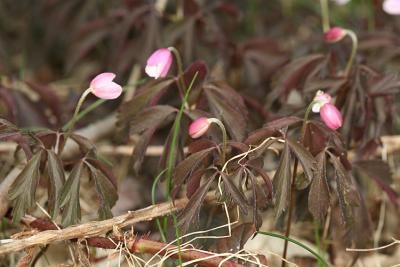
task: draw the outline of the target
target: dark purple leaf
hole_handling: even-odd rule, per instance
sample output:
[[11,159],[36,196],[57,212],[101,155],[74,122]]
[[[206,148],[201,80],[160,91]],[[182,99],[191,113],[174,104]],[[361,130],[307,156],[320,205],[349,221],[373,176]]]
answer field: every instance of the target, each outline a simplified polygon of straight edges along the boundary
[[290,149],[294,154],[300,163],[304,171],[305,175],[307,179],[306,184],[304,185],[306,188],[313,179],[316,162],[314,158],[309,151],[305,149],[302,145],[297,142],[293,141],[288,138],[286,140],[290,148]]
[[199,219],[199,215],[200,209],[207,194],[215,178],[218,173],[215,173],[209,177],[204,184],[199,187],[197,191],[193,195],[186,206],[179,215],[178,220],[178,224],[183,232],[185,232],[192,226],[197,224]]
[[291,188],[291,163],[290,165],[291,160],[290,155],[289,146],[286,141],[283,149],[280,161],[278,168],[275,173],[273,180],[273,186],[275,190],[275,204],[276,218],[279,218],[282,214],[286,210],[290,196]]
[[211,110],[216,117],[222,120],[229,133],[231,137],[237,141],[242,141],[245,137],[247,126],[247,110],[245,106],[242,98],[236,91],[225,84],[221,83],[215,84],[209,84],[204,87],[205,92]]
[[237,172],[229,176],[222,172],[220,172],[223,182],[223,197],[227,198],[229,202],[230,201],[231,201],[237,205],[238,205],[242,213],[246,215],[248,206],[247,205],[247,201],[245,197],[240,191],[235,183],[235,181],[239,181],[240,176],[244,175],[243,174],[241,167]]
[[114,217],[113,216],[111,210],[111,209],[115,204],[118,198],[117,189],[110,179],[105,175],[104,175],[102,171],[87,162],[88,167],[90,172],[90,176],[91,176],[95,183],[96,191],[99,197],[100,201],[98,212],[98,217],[102,220]]
[[269,137],[281,136],[282,135],[280,131],[281,130],[301,122],[302,120],[303,119],[297,117],[291,116],[287,117],[286,117],[275,120],[268,123],[262,128],[255,131],[251,133],[245,141],[246,144],[257,144],[261,142],[265,139]]
[[165,121],[166,121],[168,117],[172,114],[177,111],[174,107],[169,106],[165,105],[159,105],[146,108],[142,111],[137,114],[130,122],[130,134],[141,133],[153,127],[157,127]]
[[214,147],[210,147],[212,148],[205,149],[190,155],[186,159],[182,161],[176,166],[172,182],[174,187],[174,191],[176,188],[180,188],[181,186],[188,177],[192,175],[192,173],[200,167],[202,163],[203,159],[205,159],[209,154],[211,152],[216,148]]
[[12,203],[13,207],[13,222],[17,223],[25,213],[28,208],[32,207],[35,203],[35,195],[40,176],[40,171],[39,171],[42,153],[41,149],[40,151],[33,155],[19,175],[17,177],[9,189],[8,196]]
[[83,168],[83,162],[79,161],[72,169],[66,182],[62,188],[60,193],[59,202],[60,207],[63,208],[62,217],[62,225],[67,226],[78,223],[81,217],[81,212],[79,195],[80,189],[80,180],[82,176]]
[[326,156],[324,150],[317,155],[317,165],[314,178],[312,181],[308,197],[308,206],[309,210],[316,220],[323,222],[328,209],[330,204],[329,190],[326,178]]
[[49,213],[53,219],[57,217],[59,210],[59,203],[58,201],[60,193],[62,187],[65,182],[65,178],[63,166],[61,161],[57,154],[52,150],[47,150],[47,166],[49,178],[48,195],[48,205]]

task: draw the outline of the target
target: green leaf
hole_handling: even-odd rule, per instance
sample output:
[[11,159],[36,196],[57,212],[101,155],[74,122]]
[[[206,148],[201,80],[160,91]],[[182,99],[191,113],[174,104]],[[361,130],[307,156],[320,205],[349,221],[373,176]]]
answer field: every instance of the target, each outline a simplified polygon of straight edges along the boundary
[[59,204],[62,209],[63,207],[62,220],[62,225],[65,226],[76,224],[80,220],[81,216],[79,196],[80,186],[80,179],[82,175],[83,165],[82,161],[75,165],[70,174],[66,182],[62,188],[59,199]]
[[61,160],[53,150],[47,150],[47,165],[49,178],[48,197],[48,206],[49,212],[53,219],[58,215],[59,209],[59,204],[58,199],[60,195],[61,189],[65,181],[65,177],[63,168]]
[[283,149],[279,165],[273,179],[273,185],[276,191],[275,197],[276,205],[275,211],[276,213],[276,219],[278,219],[286,209],[288,204],[288,201],[290,197],[291,185],[291,173],[290,158],[290,154],[288,142],[285,142],[284,149]]
[[316,220],[320,222],[324,220],[325,216],[330,204],[329,190],[326,178],[326,158],[325,151],[321,151],[317,156],[317,166],[315,176],[311,184],[311,185],[308,197],[308,206],[309,210]]
[[100,205],[98,211],[98,216],[101,220],[113,217],[111,210],[118,198],[117,189],[109,178],[100,170],[96,168],[92,165],[86,161],[86,164],[89,168],[90,174],[95,183],[96,190],[100,200]]
[[42,152],[41,150],[32,157],[13,183],[10,188],[8,195],[14,207],[13,214],[13,222],[15,223],[20,221],[21,217],[25,214],[26,210],[34,205],[35,199],[35,195],[40,175],[40,171],[39,171]]

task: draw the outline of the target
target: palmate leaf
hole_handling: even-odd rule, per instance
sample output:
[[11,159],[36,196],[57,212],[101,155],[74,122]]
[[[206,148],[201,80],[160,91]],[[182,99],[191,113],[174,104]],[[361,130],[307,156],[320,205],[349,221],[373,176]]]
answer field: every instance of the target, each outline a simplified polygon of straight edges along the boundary
[[35,195],[40,175],[40,171],[39,171],[42,152],[41,150],[33,155],[24,168],[12,184],[8,193],[8,196],[12,203],[14,208],[13,211],[13,221],[14,223],[18,222],[25,213],[27,209],[33,206],[35,201]]
[[351,225],[353,221],[353,215],[352,208],[355,206],[359,206],[360,202],[360,197],[358,191],[353,187],[351,175],[345,168],[341,162],[340,159],[328,151],[328,154],[333,164],[335,169],[337,189],[338,198],[343,220],[346,225]]
[[245,141],[246,144],[256,144],[269,137],[274,136],[281,135],[280,130],[300,123],[302,120],[301,118],[293,116],[289,116],[287,117],[286,117],[274,120],[268,123],[262,128],[251,132]]
[[130,122],[130,134],[140,133],[148,129],[159,126],[163,122],[167,119],[168,116],[177,111],[177,109],[173,107],[166,105],[159,105],[146,108],[142,111],[137,114]]
[[273,179],[273,184],[275,191],[275,202],[276,208],[275,207],[276,216],[277,220],[287,208],[288,202],[290,196],[291,188],[291,167],[290,162],[291,160],[289,146],[286,141],[283,149],[279,165]]
[[185,208],[180,212],[178,219],[178,224],[181,228],[182,232],[186,232],[190,227],[192,225],[196,225],[198,222],[200,209],[205,198],[207,193],[209,190],[215,178],[218,173],[214,173],[214,174],[207,178],[204,184],[200,186],[190,199],[188,203]]
[[63,167],[61,161],[57,155],[53,150],[47,150],[47,167],[49,179],[48,194],[48,206],[49,212],[53,219],[58,215],[59,209],[59,204],[58,200],[62,187],[65,182],[65,177]]
[[133,167],[135,172],[139,173],[141,166],[145,156],[145,152],[157,128],[164,124],[170,116],[178,110],[173,107],[165,105],[159,105],[150,107],[144,109],[135,116],[133,118],[130,122],[130,134],[142,133],[141,137],[135,147],[135,149],[132,155]]
[[305,175],[307,179],[306,183],[304,184],[302,188],[304,188],[308,186],[313,179],[316,162],[314,158],[309,151],[305,149],[302,145],[297,142],[291,140],[287,138],[286,141],[289,145],[290,149],[294,154],[300,163],[304,171]]
[[87,162],[85,162],[89,169],[91,176],[95,183],[97,193],[99,197],[100,201],[100,206],[98,212],[99,219],[105,219],[112,217],[111,207],[112,208],[116,202],[118,198],[117,189],[111,180],[100,170],[91,164]]
[[239,206],[241,212],[246,215],[247,213],[248,205],[247,200],[235,183],[235,179],[237,182],[239,179],[243,174],[242,168],[240,168],[237,172],[232,175],[229,176],[223,172],[218,173],[221,175],[223,182],[223,191],[224,197],[228,197],[227,198],[238,206]]
[[217,83],[215,84],[208,84],[203,88],[205,92],[210,108],[215,116],[223,121],[226,126],[229,133],[232,138],[237,141],[242,141],[246,135],[247,123],[247,111],[246,107],[242,98],[235,90],[231,88],[227,85],[223,83]]
[[142,87],[138,89],[137,94],[133,98],[122,105],[119,114],[118,112],[119,121],[120,125],[124,126],[130,122],[132,118],[133,118],[147,106],[155,96],[165,91],[174,81],[173,79],[165,79],[167,80],[157,81],[151,82]]
[[174,186],[174,191],[176,191],[194,171],[198,169],[198,168],[201,164],[203,159],[213,150],[215,149],[215,147],[211,147],[192,154],[182,161],[176,166],[172,182]]
[[80,187],[80,180],[82,176],[83,168],[83,162],[81,161],[74,166],[66,182],[62,188],[60,193],[59,202],[60,207],[63,208],[62,217],[62,225],[65,226],[76,224],[80,220],[81,216],[79,195]]
[[325,151],[321,151],[317,156],[317,166],[314,179],[312,181],[308,197],[308,206],[309,210],[316,220],[320,222],[324,220],[325,216],[330,204],[329,190],[326,178],[326,158]]

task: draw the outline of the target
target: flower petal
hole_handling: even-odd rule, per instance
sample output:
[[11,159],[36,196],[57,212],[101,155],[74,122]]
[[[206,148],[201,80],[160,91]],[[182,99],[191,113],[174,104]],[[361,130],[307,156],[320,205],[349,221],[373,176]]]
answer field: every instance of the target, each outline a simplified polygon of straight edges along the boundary
[[112,82],[112,81],[116,76],[116,74],[110,72],[106,72],[98,75],[91,81],[90,86],[92,88],[100,87],[104,84],[107,83]]
[[122,87],[116,83],[114,82],[109,82],[105,84],[102,84],[102,86],[96,87],[95,90],[92,90],[92,93],[98,97],[104,99],[115,99],[119,97],[121,95],[122,91]]
[[391,15],[400,15],[400,0],[385,0],[383,3],[382,7],[385,12]]

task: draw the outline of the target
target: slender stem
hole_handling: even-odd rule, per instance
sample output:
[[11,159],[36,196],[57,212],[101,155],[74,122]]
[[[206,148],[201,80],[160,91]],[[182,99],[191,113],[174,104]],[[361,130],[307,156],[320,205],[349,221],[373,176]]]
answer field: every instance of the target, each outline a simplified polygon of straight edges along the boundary
[[[72,123],[75,123],[77,122],[89,113],[95,109],[99,106],[106,102],[106,100],[102,99],[98,99],[83,110],[74,118],[76,119],[71,118],[63,127],[62,129],[65,131],[69,129],[71,127]],[[123,87],[123,91],[129,91],[136,86],[142,84],[147,80],[145,79],[141,79],[143,80],[140,80],[135,83],[127,85]]]
[[81,96],[76,107],[72,118],[72,122],[69,126],[68,130],[72,129],[76,120],[76,118],[84,101],[89,94],[91,93],[91,89],[89,88],[85,90]]
[[[175,47],[169,47],[168,49],[173,53],[176,59],[178,70],[178,87],[181,98],[183,99],[186,91],[186,85],[184,79],[183,65],[180,53],[179,52]],[[186,108],[188,107],[186,106],[185,106]],[[185,105],[187,105],[186,103]]]
[[300,242],[294,239],[278,234],[269,232],[259,231],[258,232],[258,233],[278,238],[283,239],[286,241],[292,242],[293,243],[303,248],[309,252],[317,258],[318,262],[322,263],[324,267],[325,266],[328,267],[330,266],[323,257],[322,257],[316,252],[307,246]]
[[[83,103],[87,96],[91,93],[91,89],[89,88],[84,91],[79,100],[76,107],[70,123],[69,123],[65,137],[64,143],[65,145],[72,132],[73,128],[77,120],[77,119],[79,112],[80,109]],[[59,154],[61,154],[64,146],[63,145],[60,149]]]
[[227,134],[226,129],[224,125],[219,119],[215,118],[209,118],[208,120],[212,123],[213,123],[217,124],[220,128],[222,133],[223,139],[223,145],[221,155],[221,165],[223,166],[225,163],[226,158],[227,140]]
[[320,0],[321,10],[322,20],[323,32],[327,32],[330,28],[329,17],[329,7],[328,0]]
[[[291,186],[290,197],[289,201],[290,201],[288,213],[287,225],[286,226],[285,236],[288,238],[290,234],[291,228],[292,216],[293,210],[295,206],[296,200],[295,202],[296,192],[296,177],[298,165],[298,158],[295,158],[293,170]],[[314,101],[309,104],[309,105],[306,110],[304,117],[300,135],[300,141],[302,144],[304,140],[305,128],[307,124],[309,115],[312,109],[312,107],[314,103]],[[285,239],[284,248],[282,256],[283,259],[286,259],[288,246],[288,239]],[[286,261],[282,261],[282,267],[286,267]]]
[[[159,174],[155,179],[152,186],[151,192],[152,204],[155,205],[156,203],[156,197],[155,199],[156,192],[156,188],[159,181],[163,174],[165,173],[166,169],[163,170],[163,171],[159,173]],[[156,218],[156,223],[160,233],[162,241],[166,243],[167,239],[162,226],[159,218]]]
[[349,30],[346,30],[346,34],[352,39],[352,49],[351,54],[346,66],[345,72],[345,76],[349,76],[348,75],[350,71],[356,54],[358,46],[358,40],[356,35],[353,31]]
[[375,29],[375,13],[374,0],[365,0],[367,1],[368,11],[368,30],[369,32],[373,32]]

